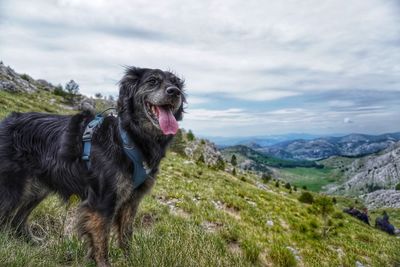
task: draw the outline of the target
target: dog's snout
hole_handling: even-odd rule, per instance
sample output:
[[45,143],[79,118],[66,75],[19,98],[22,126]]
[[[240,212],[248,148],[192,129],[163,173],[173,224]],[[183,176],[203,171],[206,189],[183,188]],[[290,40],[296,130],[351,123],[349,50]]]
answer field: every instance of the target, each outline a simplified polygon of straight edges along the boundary
[[166,88],[166,94],[170,96],[178,96],[182,93],[181,92],[178,88],[174,86],[169,86],[171,87]]

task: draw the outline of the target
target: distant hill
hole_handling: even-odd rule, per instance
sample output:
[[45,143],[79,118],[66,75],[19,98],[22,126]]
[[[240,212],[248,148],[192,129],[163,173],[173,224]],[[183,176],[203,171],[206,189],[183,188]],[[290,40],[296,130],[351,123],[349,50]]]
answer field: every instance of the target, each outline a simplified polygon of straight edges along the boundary
[[221,152],[224,157],[228,162],[234,154],[237,158],[239,167],[246,170],[263,171],[267,171],[271,167],[280,168],[303,167],[319,167],[315,162],[303,160],[287,160],[269,156],[243,145],[236,145],[238,146],[233,146],[222,149]]
[[317,138],[324,136],[325,135],[318,135],[302,133],[288,133],[290,134],[274,135],[261,136],[239,137],[228,137],[208,136],[204,137],[215,143],[219,147],[225,147],[239,145],[244,145],[252,147],[264,147],[273,145],[282,142],[286,141],[303,139],[305,140],[309,140]]
[[257,149],[258,151],[270,156],[272,156],[284,159],[311,160],[318,160],[327,158],[333,156],[337,156],[358,157],[378,152],[389,147],[400,140],[400,133],[387,133],[389,134],[376,135],[356,134],[352,134],[341,137],[324,137],[311,140],[297,140],[287,141]]

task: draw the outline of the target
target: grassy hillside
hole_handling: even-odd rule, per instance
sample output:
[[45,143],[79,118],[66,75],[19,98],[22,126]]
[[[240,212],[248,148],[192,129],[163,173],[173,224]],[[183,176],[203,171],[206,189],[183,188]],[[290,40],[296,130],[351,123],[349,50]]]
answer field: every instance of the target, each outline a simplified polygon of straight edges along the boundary
[[301,188],[304,186],[306,186],[308,190],[312,191],[317,192],[323,191],[325,186],[335,183],[341,180],[342,176],[336,169],[327,167],[325,168],[310,168],[299,167],[295,168],[285,168],[278,170],[280,178],[285,181],[290,182],[291,184]]
[[28,94],[24,93],[11,93],[3,91],[0,91],[0,119],[4,118],[7,115],[12,111],[19,112],[24,112],[33,111],[37,112],[58,113],[72,113],[71,108],[63,104],[63,99],[59,96],[57,96],[52,93],[47,91],[40,90],[33,93]]
[[[286,266],[354,266],[356,261],[374,266],[390,266],[396,263],[400,265],[400,239],[389,236],[341,213],[339,205],[330,220],[331,229],[327,238],[321,238],[322,222],[312,205],[302,204],[297,199],[300,192],[289,193],[283,186],[276,188],[274,184],[262,184],[257,177],[247,174],[234,176],[222,171],[217,171],[193,163],[174,154],[170,154],[163,162],[158,182],[152,193],[145,199],[135,223],[136,231],[132,241],[133,246],[130,257],[126,259],[122,256],[122,252],[113,243],[111,251],[112,262],[118,266]],[[74,209],[67,209],[53,196],[42,204],[34,213],[31,219],[38,233],[46,238],[41,245],[30,245],[0,233],[0,261],[7,265],[24,266],[28,263],[34,266],[80,265],[87,262],[84,258],[84,246],[76,237],[65,237],[61,234],[66,226],[64,222],[66,215]],[[395,210],[390,214],[395,216]]]
[[[114,266],[355,266],[357,261],[365,265],[376,266],[398,266],[400,262],[400,239],[386,235],[340,212],[344,205],[348,206],[351,200],[342,197],[329,220],[329,233],[325,239],[321,236],[323,220],[313,205],[303,204],[298,201],[301,190],[291,193],[281,185],[278,189],[274,183],[264,184],[258,177],[248,173],[241,173],[235,176],[223,171],[219,171],[195,163],[174,153],[170,153],[162,163],[159,179],[152,193],[145,198],[135,222],[136,231],[132,240],[132,251],[127,259],[116,246],[115,237],[111,243],[110,257]],[[4,232],[0,232],[0,266],[93,266],[93,263],[85,259],[86,250],[82,241],[78,240],[71,230],[73,225],[71,219],[77,203],[72,202],[65,206],[56,196],[51,196],[35,210],[30,219],[32,232],[43,240],[38,244],[27,243]],[[5,116],[11,110],[27,111],[31,110],[53,112],[72,112],[60,107],[61,100],[46,92],[42,92],[32,95],[11,95],[0,91],[1,111],[0,116]],[[399,223],[399,211],[393,210],[388,212],[393,218],[394,222]],[[55,104],[47,104],[55,97]]]

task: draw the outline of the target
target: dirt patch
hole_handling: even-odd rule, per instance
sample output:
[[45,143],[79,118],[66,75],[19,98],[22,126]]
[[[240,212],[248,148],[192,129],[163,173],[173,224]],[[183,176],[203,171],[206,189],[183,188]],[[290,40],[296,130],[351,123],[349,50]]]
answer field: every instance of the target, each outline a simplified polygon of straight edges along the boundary
[[206,221],[202,223],[201,226],[205,231],[210,233],[214,233],[221,229],[223,226],[223,224],[219,222],[212,222]]
[[238,242],[234,241],[228,244],[228,249],[234,254],[236,254],[243,255],[243,251],[242,251]]
[[216,208],[223,211],[227,213],[236,219],[239,220],[241,219],[241,217],[238,209],[234,207],[232,207],[228,205],[227,204],[220,201],[212,201],[215,207]]

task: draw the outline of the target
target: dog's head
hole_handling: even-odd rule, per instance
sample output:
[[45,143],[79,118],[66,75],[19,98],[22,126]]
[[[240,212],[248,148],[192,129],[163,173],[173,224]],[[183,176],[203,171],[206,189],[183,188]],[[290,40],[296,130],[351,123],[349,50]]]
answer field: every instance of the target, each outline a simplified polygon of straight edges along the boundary
[[176,133],[179,127],[177,121],[181,120],[183,116],[183,105],[185,101],[185,95],[183,90],[184,82],[171,72],[163,71],[156,69],[129,67],[126,72],[120,83],[120,90],[117,109],[119,114],[124,120],[128,119],[136,124],[140,128],[148,133],[156,135],[172,135]]

